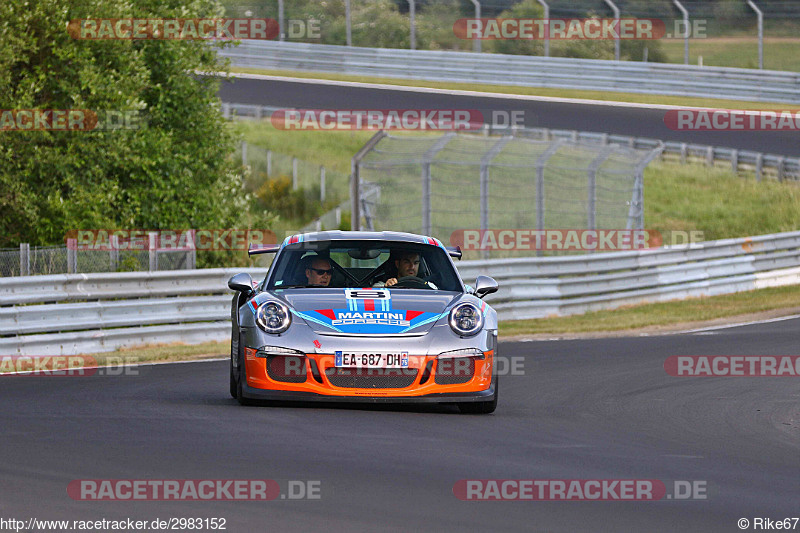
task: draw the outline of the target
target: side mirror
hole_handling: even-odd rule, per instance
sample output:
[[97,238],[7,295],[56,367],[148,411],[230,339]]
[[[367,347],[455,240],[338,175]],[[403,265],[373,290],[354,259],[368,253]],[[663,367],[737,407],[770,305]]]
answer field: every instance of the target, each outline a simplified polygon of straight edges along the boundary
[[228,282],[228,287],[233,290],[239,292],[248,293],[253,290],[252,280],[251,276],[247,273],[239,273],[230,278]]
[[487,295],[498,291],[499,286],[497,282],[492,278],[488,276],[481,275],[477,277],[475,285],[474,293],[478,298],[482,298]]

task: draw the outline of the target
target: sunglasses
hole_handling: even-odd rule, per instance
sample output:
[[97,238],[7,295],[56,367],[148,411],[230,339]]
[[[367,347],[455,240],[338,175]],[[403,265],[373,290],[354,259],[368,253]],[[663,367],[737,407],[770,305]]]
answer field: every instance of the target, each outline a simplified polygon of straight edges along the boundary
[[333,271],[333,269],[323,269],[311,268],[309,269],[315,271],[317,275],[332,275]]

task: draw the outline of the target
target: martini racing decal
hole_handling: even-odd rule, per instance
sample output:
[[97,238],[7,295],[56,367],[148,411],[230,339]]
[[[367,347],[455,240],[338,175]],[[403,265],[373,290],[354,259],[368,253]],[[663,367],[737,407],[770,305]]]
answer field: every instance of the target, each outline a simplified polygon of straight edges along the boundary
[[392,309],[391,291],[384,289],[363,288],[359,289],[348,288],[344,290],[347,305],[347,309],[320,309],[310,312],[302,313],[293,311],[299,316],[305,319],[328,327],[338,332],[360,334],[389,334],[404,333],[417,327],[439,319],[443,314],[410,310]]

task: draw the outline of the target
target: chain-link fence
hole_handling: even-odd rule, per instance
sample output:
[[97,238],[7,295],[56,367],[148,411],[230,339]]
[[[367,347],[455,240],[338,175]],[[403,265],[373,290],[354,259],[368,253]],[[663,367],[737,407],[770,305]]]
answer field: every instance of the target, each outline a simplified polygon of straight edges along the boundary
[[[467,233],[483,237],[489,232],[511,230],[552,231],[641,230],[644,226],[643,201],[643,174],[645,166],[660,153],[660,149],[644,151],[618,145],[581,143],[563,139],[545,140],[514,135],[449,134],[444,135],[402,136],[384,135],[357,163],[361,202],[353,207],[361,229],[407,231],[436,237],[446,244],[463,244]],[[503,257],[531,255],[530,248],[514,247],[490,250],[488,245],[479,253],[467,253],[472,257]]]
[[67,246],[30,246],[26,243],[22,243],[19,248],[0,249],[0,277],[73,273],[85,273],[191,269],[195,268],[196,258],[196,251],[144,250],[93,250],[71,249]]
[[324,203],[339,203],[345,201],[349,196],[349,175],[344,173],[335,171],[318,164],[303,160],[248,143],[242,142],[236,155],[249,170],[247,188],[255,193],[267,179],[290,178],[293,190],[304,189]]

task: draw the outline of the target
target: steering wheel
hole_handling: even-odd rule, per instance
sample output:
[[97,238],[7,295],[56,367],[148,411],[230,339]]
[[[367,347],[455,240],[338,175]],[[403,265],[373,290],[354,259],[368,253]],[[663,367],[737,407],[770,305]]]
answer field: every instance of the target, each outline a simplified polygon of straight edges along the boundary
[[397,283],[389,288],[398,288],[431,289],[424,279],[416,276],[406,276],[399,279]]

